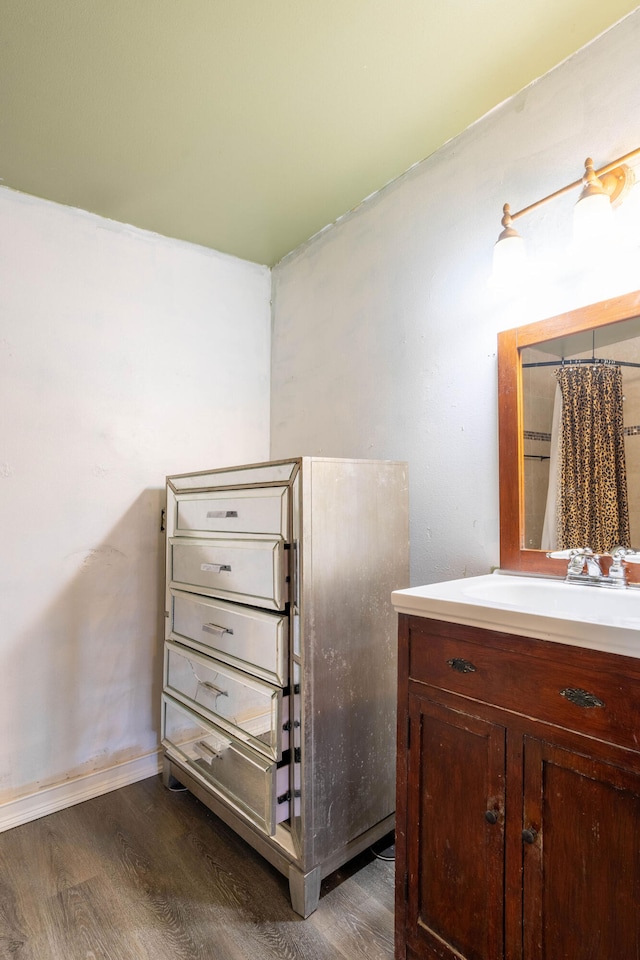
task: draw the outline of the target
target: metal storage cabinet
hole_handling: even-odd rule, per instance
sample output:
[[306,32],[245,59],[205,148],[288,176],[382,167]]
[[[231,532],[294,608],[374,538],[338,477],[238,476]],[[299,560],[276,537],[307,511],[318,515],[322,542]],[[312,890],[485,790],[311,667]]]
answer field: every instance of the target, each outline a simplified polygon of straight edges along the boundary
[[288,878],[293,909],[305,918],[317,907],[321,879],[394,828],[395,799],[396,673],[396,621],[389,593],[409,584],[407,467],[401,462],[301,458],[167,477],[166,633],[163,714],[164,779],[167,785],[177,779]]

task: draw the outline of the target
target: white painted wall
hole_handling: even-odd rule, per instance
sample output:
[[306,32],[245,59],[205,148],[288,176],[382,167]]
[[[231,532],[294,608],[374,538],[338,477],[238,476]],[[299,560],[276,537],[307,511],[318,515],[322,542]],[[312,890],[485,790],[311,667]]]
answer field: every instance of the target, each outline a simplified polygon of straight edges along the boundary
[[150,754],[155,764],[159,737],[162,621],[163,537],[159,529],[166,474],[269,458],[270,277],[266,268],[3,189],[0,193],[0,625],[0,801],[5,803]]
[[[636,246],[632,272],[606,270],[601,256],[593,256],[582,270],[563,259],[570,240],[571,212],[577,193],[552,202],[519,222],[544,270],[512,297],[489,289],[487,281],[504,201],[517,210],[582,176],[584,158],[591,154],[598,167],[639,146],[638,119],[640,100],[640,9],[560,66],[510,100],[284,260],[273,270],[274,316],[272,355],[272,457],[299,454],[403,459],[410,464],[412,584],[483,573],[499,563],[496,332],[640,286],[640,253]],[[628,223],[633,202],[618,211]],[[639,215],[632,236],[638,241]]]

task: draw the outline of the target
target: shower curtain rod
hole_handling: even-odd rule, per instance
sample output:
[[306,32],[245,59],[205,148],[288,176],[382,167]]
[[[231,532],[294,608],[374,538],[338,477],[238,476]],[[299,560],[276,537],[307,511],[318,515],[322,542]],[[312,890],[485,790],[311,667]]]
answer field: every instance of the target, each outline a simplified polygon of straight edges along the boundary
[[563,359],[551,361],[531,362],[522,364],[523,369],[537,367],[579,365],[583,364],[592,365],[596,364],[607,365],[612,365],[632,367],[640,368],[640,363],[613,360],[605,358],[599,358],[593,357],[590,359]]

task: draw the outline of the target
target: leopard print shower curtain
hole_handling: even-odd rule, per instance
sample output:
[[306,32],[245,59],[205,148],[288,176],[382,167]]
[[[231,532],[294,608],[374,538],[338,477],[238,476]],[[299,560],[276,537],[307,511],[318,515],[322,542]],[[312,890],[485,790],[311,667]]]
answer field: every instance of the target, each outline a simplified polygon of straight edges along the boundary
[[557,513],[558,548],[590,546],[595,552],[603,553],[618,545],[630,546],[630,536],[623,424],[623,398],[621,369],[618,365],[590,364],[561,367],[556,374],[562,395],[562,418]]

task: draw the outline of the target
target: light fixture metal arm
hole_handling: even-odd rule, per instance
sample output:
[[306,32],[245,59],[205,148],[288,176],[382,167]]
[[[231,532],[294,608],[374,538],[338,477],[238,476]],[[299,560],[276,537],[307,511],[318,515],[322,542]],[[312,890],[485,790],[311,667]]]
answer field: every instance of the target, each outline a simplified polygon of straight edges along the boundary
[[[583,178],[580,178],[516,212],[510,212],[510,217],[512,221],[518,218],[544,204],[550,200],[569,192],[583,184]],[[640,148],[638,148],[594,171],[596,176],[600,178],[620,167],[628,161],[640,155]]]

